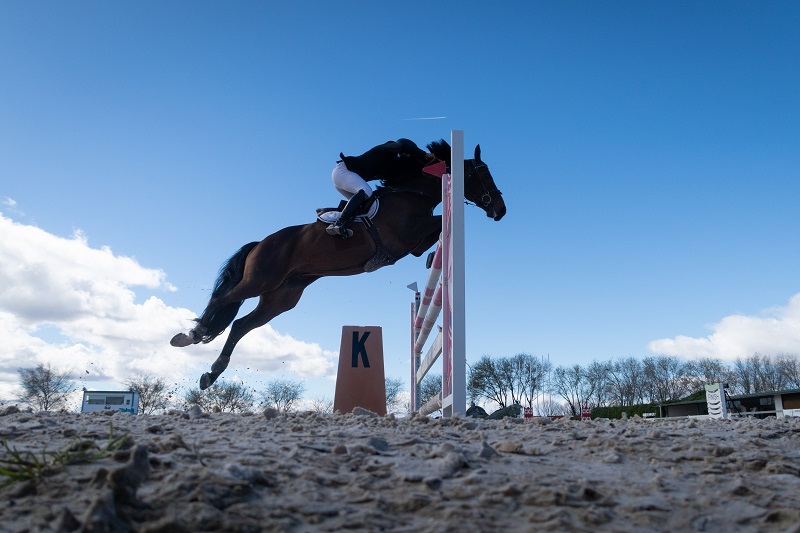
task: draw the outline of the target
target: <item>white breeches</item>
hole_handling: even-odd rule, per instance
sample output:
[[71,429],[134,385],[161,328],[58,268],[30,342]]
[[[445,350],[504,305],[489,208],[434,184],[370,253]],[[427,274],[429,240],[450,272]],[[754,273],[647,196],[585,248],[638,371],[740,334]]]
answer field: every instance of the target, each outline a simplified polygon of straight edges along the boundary
[[337,163],[332,172],[332,178],[334,186],[345,198],[349,199],[353,196],[360,190],[366,191],[367,197],[371,197],[373,191],[367,182],[358,174],[347,169],[344,162]]

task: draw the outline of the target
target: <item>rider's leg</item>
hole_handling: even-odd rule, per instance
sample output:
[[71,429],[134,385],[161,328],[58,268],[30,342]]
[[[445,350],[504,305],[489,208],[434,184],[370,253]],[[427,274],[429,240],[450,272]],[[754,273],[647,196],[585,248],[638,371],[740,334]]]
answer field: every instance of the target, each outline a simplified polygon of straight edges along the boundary
[[331,235],[339,235],[345,238],[352,236],[352,231],[348,227],[349,224],[356,215],[363,204],[372,194],[372,190],[365,180],[358,174],[347,169],[343,162],[339,162],[334,169],[332,173],[332,178],[335,188],[346,197],[348,198],[348,202],[343,211],[338,221],[328,227],[326,231]]
[[365,191],[359,190],[355,195],[350,198],[347,204],[342,211],[338,220],[329,226],[326,230],[329,235],[338,235],[345,239],[353,235],[353,231],[349,229],[349,225],[358,213],[365,202],[369,198]]

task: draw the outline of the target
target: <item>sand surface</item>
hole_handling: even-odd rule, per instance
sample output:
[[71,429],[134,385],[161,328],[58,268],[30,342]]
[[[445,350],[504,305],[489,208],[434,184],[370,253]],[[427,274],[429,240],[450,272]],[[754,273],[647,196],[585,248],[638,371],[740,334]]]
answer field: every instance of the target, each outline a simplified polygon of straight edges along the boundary
[[[193,532],[320,531],[492,532],[499,531],[671,531],[800,531],[800,419],[713,421],[686,420],[540,421],[376,417],[368,412],[344,415],[301,413],[284,415],[203,413],[197,411],[154,416],[102,413],[3,413],[0,417],[0,436],[17,451],[52,452],[82,449],[88,453],[104,448],[114,435],[123,447],[83,462],[50,465],[38,479],[14,482],[0,489],[0,531],[22,532],[75,531]],[[7,448],[0,448],[0,457],[8,458]]]

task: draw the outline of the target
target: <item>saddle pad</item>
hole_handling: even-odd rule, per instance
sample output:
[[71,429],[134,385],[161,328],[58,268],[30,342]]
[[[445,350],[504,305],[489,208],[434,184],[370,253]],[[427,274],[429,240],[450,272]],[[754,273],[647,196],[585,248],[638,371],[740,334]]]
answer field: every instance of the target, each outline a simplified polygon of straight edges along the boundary
[[[332,211],[327,211],[318,215],[318,220],[327,224],[331,224],[337,221],[341,215],[341,212],[337,210],[330,210]],[[364,217],[371,219],[377,214],[379,207],[379,200],[375,199],[366,214],[359,215],[355,217],[354,221],[361,221]]]

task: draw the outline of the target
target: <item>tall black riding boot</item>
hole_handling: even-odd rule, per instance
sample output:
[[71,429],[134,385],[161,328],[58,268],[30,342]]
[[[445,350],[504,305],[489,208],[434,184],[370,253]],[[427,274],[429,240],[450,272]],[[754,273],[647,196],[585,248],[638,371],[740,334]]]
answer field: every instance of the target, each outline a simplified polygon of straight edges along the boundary
[[368,197],[365,191],[359,190],[354,196],[349,199],[338,220],[327,227],[326,232],[331,235],[338,235],[345,239],[353,235],[353,231],[349,229],[349,225],[358,213]]

